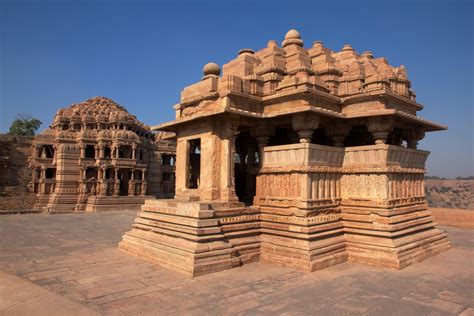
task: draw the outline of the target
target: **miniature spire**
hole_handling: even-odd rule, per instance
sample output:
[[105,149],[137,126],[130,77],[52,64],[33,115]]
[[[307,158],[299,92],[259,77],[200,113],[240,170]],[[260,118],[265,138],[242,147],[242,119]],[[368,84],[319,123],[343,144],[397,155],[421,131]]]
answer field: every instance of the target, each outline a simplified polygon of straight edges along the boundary
[[286,33],[284,41],[282,42],[282,46],[284,47],[291,44],[295,44],[299,46],[303,46],[303,42],[301,39],[300,33],[296,30],[295,29],[291,29]]

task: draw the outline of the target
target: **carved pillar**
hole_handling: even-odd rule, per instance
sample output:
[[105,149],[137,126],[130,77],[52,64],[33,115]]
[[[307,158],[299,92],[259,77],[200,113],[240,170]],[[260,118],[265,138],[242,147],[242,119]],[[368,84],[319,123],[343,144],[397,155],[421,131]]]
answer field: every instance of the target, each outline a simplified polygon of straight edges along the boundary
[[263,148],[268,145],[270,138],[274,133],[274,128],[273,126],[269,126],[267,122],[261,122],[251,131],[252,135],[256,138],[258,145],[259,159],[259,163],[261,167],[263,164]]
[[221,146],[222,150],[221,154],[223,164],[221,170],[221,199],[229,201],[237,199],[235,191],[234,166],[235,146],[235,139],[238,134],[238,126],[239,122],[238,118],[229,118],[226,122],[222,127],[222,138]]
[[106,146],[102,143],[99,143],[99,157],[100,159],[104,159],[104,146]]
[[34,147],[35,153],[35,158],[40,158],[41,154],[41,147],[43,146],[39,145],[35,145],[35,149]]
[[99,158],[99,146],[97,145],[93,148],[95,149],[94,158],[97,159]]
[[136,143],[133,143],[132,146],[132,159],[136,159],[136,150],[137,146]]
[[250,169],[251,168],[255,166],[255,158],[256,150],[257,150],[253,144],[247,146],[247,154],[248,152],[247,165]]
[[81,158],[85,158],[85,145],[86,144],[82,143],[80,145],[80,156]]
[[368,130],[372,135],[375,141],[375,144],[386,144],[389,133],[393,130],[394,126],[394,122],[393,118],[385,118],[378,117],[374,118],[370,118],[367,126]]
[[424,138],[425,134],[425,131],[419,128],[420,129],[416,129],[404,130],[402,138],[407,142],[407,148],[411,148],[416,149],[419,141]]
[[292,120],[292,124],[293,130],[297,132],[299,137],[299,143],[311,143],[311,137],[315,129],[317,129],[319,125],[319,120],[320,122],[319,116],[309,113],[298,113],[293,115]]
[[118,178],[118,168],[115,168],[115,173],[114,190],[114,196],[118,196],[119,195],[120,187],[120,180]]
[[332,139],[334,147],[344,147],[344,142],[351,129],[351,126],[346,124],[342,124],[341,122],[337,122],[337,123],[330,125],[326,130],[326,135]]

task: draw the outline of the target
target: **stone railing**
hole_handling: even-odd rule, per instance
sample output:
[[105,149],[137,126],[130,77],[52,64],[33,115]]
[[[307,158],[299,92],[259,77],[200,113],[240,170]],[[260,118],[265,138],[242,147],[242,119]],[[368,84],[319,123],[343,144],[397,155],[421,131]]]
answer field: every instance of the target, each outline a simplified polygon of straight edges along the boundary
[[345,152],[343,166],[346,167],[371,166],[397,166],[405,168],[414,168],[423,169],[429,153],[428,151],[414,149],[391,145],[381,144],[376,145],[362,146],[345,148]]
[[265,147],[263,155],[263,167],[274,167],[297,166],[324,166],[339,167],[342,165],[344,154],[344,149],[340,148],[313,144],[300,143],[298,144],[294,144],[277,146]]
[[114,166],[121,167],[125,167],[136,166],[137,162],[136,159],[124,158],[114,158],[113,160],[112,158],[112,163]]

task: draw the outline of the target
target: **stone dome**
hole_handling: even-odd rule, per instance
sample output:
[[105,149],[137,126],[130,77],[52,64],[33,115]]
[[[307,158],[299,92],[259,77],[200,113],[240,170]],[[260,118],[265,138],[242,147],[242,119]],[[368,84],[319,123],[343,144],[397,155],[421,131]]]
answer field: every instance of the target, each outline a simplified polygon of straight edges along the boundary
[[292,29],[288,31],[285,36],[285,39],[301,39],[301,37],[300,33],[296,30],[294,29]]
[[219,76],[220,74],[220,66],[217,64],[213,62],[210,62],[203,67],[203,72],[204,76],[212,75]]

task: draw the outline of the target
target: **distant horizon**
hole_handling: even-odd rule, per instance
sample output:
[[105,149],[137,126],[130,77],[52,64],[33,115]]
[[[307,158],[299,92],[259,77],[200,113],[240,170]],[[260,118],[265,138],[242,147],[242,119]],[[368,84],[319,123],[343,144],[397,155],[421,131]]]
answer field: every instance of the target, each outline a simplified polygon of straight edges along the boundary
[[273,39],[280,43],[288,29],[295,28],[300,32],[306,48],[316,40],[322,40],[327,48],[338,50],[349,42],[359,54],[368,49],[377,57],[385,56],[392,66],[406,65],[418,102],[425,106],[418,116],[449,126],[447,131],[427,133],[418,148],[431,152],[427,162],[427,175],[451,178],[474,175],[473,122],[473,30],[472,19],[474,4],[470,1],[394,1],[381,3],[374,1],[317,3],[302,1],[287,2],[281,1],[252,3],[252,10],[247,10],[246,1],[159,2],[122,0],[114,2],[106,1],[63,2],[49,1],[22,0],[0,2],[0,133],[6,133],[16,114],[26,113],[43,121],[40,131],[48,127],[58,109],[84,101],[96,95],[113,99],[144,123],[151,126],[174,119],[173,105],[179,102],[179,94],[184,87],[201,79],[203,65],[211,61],[222,65],[236,57],[238,50],[247,47],[257,50],[265,47],[268,41]]

